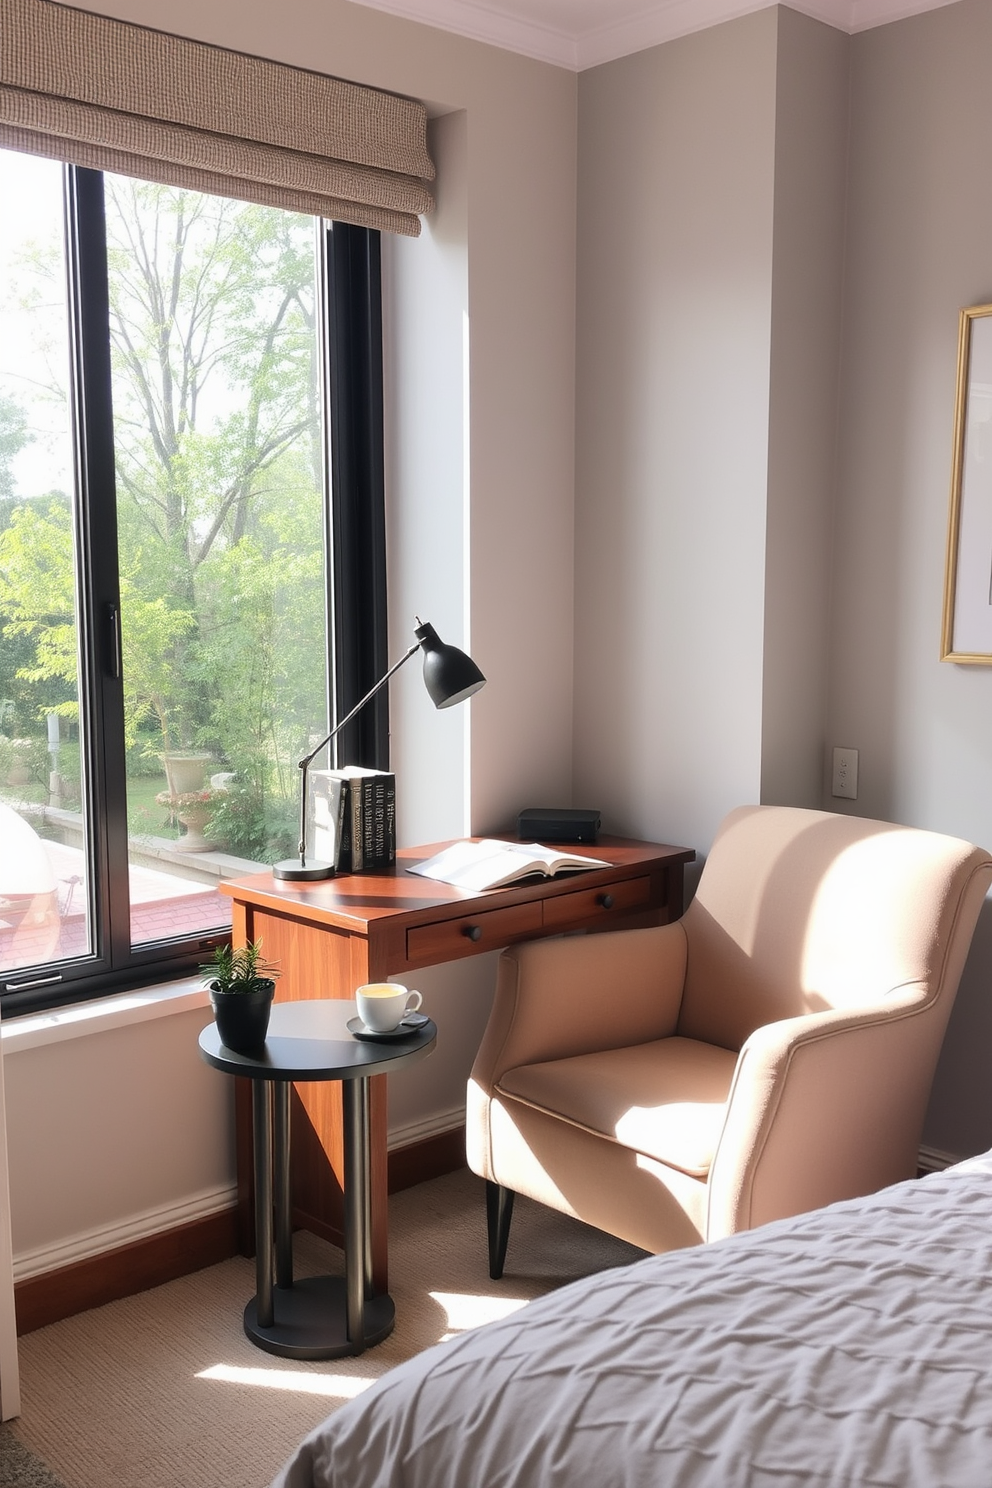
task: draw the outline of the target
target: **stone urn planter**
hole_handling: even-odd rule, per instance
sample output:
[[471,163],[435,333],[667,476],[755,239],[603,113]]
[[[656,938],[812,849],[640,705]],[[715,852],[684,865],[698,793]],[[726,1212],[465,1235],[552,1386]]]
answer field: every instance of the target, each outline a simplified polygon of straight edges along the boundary
[[175,794],[168,791],[158,793],[156,797],[157,804],[168,806],[174,819],[179,821],[186,828],[186,834],[175,842],[175,850],[190,853],[204,852],[214,850],[215,844],[208,840],[204,834],[211,817],[213,808],[213,793],[209,790],[198,790]]
[[172,752],[161,755],[168,786],[168,793],[173,796],[188,794],[203,789],[208,766],[213,762],[213,756],[204,752]]
[[263,961],[261,943],[257,941],[236,949],[227,944],[216,947],[211,961],[200,966],[205,975],[220,1039],[227,1048],[240,1053],[257,1053],[264,1045],[275,988],[276,967]]
[[178,819],[186,829],[186,834],[178,844],[182,850],[192,853],[202,852],[212,850],[213,844],[204,836],[204,831],[211,818],[211,808],[207,805],[195,805],[178,810]]

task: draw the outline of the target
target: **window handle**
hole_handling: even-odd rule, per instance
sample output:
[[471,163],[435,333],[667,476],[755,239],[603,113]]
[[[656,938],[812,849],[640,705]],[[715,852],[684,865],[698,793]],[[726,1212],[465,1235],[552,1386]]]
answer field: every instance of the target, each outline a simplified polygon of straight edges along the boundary
[[109,663],[109,674],[113,680],[120,681],[122,677],[122,650],[120,620],[120,613],[117,604],[107,604]]
[[8,992],[22,991],[39,987],[61,983],[63,974],[59,974],[17,982],[7,982],[4,989]]

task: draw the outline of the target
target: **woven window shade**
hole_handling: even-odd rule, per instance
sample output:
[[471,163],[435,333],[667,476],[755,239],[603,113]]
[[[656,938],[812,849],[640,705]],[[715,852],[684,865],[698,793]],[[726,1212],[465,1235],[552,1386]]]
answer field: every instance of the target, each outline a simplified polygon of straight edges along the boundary
[[428,185],[435,172],[426,145],[426,111],[423,104],[333,78],[102,17],[44,0],[0,0],[0,145],[85,166],[414,236],[420,232],[419,215],[434,206]]

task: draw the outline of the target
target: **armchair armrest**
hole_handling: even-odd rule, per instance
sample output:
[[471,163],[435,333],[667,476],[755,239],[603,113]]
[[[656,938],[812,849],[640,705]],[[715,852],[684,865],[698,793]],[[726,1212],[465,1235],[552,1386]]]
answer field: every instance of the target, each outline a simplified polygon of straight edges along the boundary
[[709,1179],[707,1240],[875,1190],[914,1175],[923,1115],[948,1009],[914,982],[859,1010],[830,1010],[768,1024],[753,1032],[741,1050]]
[[674,1034],[684,986],[687,950],[685,931],[679,921],[669,925],[526,943],[501,953],[493,1009],[472,1072],[472,1079],[490,1095],[504,1070],[524,1065],[652,1040]]

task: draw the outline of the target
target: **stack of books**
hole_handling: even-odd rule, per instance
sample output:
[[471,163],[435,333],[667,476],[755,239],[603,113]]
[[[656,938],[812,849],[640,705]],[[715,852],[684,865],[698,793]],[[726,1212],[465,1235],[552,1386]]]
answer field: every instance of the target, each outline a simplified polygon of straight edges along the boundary
[[311,793],[309,841],[313,858],[334,864],[338,873],[378,872],[396,865],[395,813],[395,774],[357,766],[347,766],[341,769],[311,771],[309,777]]

